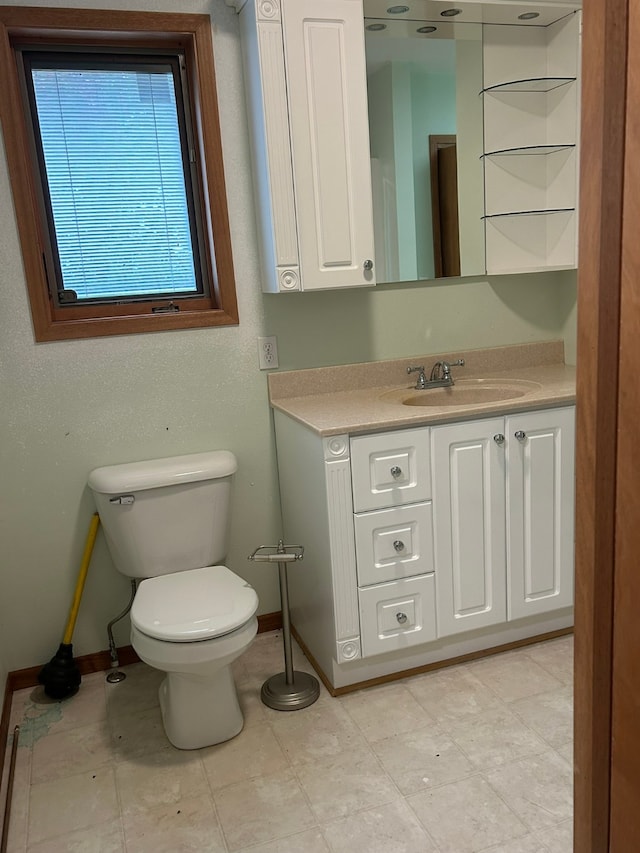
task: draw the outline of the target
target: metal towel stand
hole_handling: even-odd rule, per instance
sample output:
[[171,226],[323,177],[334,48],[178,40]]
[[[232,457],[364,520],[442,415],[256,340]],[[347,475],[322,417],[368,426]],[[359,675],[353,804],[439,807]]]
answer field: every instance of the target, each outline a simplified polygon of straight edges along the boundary
[[279,567],[279,579],[282,613],[285,671],[272,676],[263,683],[261,691],[262,702],[272,709],[285,711],[302,709],[314,703],[319,697],[319,682],[312,674],[293,670],[287,571],[287,563],[303,560],[304,548],[299,545],[284,545],[280,539],[277,546],[259,546],[247,559],[258,562],[277,562]]

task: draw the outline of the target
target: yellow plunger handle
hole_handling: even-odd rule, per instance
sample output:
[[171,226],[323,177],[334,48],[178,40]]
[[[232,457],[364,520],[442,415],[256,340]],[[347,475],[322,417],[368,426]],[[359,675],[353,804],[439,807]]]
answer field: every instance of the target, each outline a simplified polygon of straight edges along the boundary
[[70,611],[63,639],[63,644],[70,644],[72,637],[78,613],[85,582],[99,525],[100,521],[98,513],[94,513],[92,517],[86,542],[80,570]]

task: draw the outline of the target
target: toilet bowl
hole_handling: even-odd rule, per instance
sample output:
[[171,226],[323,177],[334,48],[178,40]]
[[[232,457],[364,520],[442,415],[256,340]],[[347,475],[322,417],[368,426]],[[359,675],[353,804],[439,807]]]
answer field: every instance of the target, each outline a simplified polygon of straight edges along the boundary
[[243,717],[238,701],[230,664],[250,646],[257,632],[257,595],[252,588],[224,566],[213,566],[141,581],[131,612],[131,642],[139,657],[149,665],[168,674],[160,687],[159,696],[164,728],[170,742],[179,749],[195,749],[221,742],[236,736],[243,728]]
[[131,610],[131,643],[141,660],[167,674],[158,692],[165,731],[170,742],[179,749],[195,749],[219,743],[237,735],[244,725],[230,664],[246,650],[256,635],[258,598],[252,586],[217,561],[226,554],[231,478],[237,467],[235,456],[226,450],[102,467],[91,472],[89,480],[115,567],[128,577],[140,579]]

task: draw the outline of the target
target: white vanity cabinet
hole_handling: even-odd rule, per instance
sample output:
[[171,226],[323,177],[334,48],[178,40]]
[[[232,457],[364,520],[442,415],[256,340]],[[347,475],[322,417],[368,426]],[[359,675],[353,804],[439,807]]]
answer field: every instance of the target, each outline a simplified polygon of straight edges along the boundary
[[336,688],[570,626],[573,597],[573,537],[574,407],[566,407],[367,434],[322,437],[277,409],[274,413],[285,539],[305,546],[304,560],[289,572],[289,586],[292,624],[304,646]]
[[246,93],[248,104],[264,290],[268,292],[303,291],[375,285],[373,229],[362,0],[226,0],[240,12]]
[[432,463],[436,500],[435,555],[438,582],[437,587],[438,636],[443,637],[572,606],[573,598],[574,408],[569,407],[432,427]]

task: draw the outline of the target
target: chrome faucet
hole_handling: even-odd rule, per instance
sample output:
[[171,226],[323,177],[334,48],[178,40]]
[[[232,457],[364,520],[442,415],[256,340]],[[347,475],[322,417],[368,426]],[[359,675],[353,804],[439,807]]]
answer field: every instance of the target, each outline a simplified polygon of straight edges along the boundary
[[444,360],[442,361],[437,361],[433,366],[430,377],[429,384],[436,383],[435,387],[440,387],[453,385],[454,381],[451,372],[451,366],[464,366],[465,362],[464,359],[458,359],[456,362],[450,363]]
[[455,383],[451,371],[451,366],[464,366],[465,362],[464,358],[459,358],[456,362],[450,363],[444,360],[436,362],[433,366],[430,374],[430,378],[427,380],[424,366],[419,366],[407,367],[407,374],[418,372],[418,378],[415,387],[416,390],[423,390],[431,388],[444,387],[450,387]]

